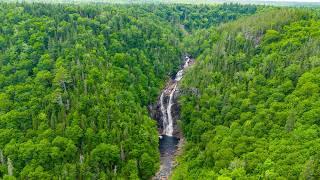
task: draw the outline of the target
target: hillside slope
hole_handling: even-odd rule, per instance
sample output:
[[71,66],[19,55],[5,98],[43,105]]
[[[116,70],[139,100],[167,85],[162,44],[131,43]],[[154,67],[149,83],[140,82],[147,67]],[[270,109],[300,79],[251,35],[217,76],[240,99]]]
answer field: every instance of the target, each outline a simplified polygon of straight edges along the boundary
[[217,178],[234,179],[299,179],[320,179],[320,156],[319,152],[320,144],[320,108],[320,52],[320,20],[316,11],[297,9],[279,9],[265,12],[211,29],[205,30],[195,38],[203,40],[201,45],[194,52],[199,53],[196,64],[187,73],[183,81],[182,90],[183,94],[180,101],[181,111],[181,124],[188,142],[184,152],[174,173],[172,179],[213,179]]
[[168,73],[173,71],[180,63],[180,52],[177,46],[179,41],[177,32],[170,24],[140,7],[85,5],[87,6],[31,4],[0,4],[0,43],[0,150],[1,154],[0,177],[8,173],[22,179],[42,179],[51,177],[77,179],[98,178],[109,179],[113,177],[147,178],[153,175],[158,167],[158,140],[156,124],[148,115],[146,106],[155,99]]

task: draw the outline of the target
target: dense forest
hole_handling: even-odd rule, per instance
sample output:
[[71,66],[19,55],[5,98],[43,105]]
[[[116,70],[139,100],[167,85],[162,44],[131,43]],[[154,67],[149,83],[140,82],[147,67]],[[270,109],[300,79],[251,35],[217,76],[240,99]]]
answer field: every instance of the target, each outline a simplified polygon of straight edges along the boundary
[[168,79],[175,75],[182,63],[182,57],[187,54],[196,59],[193,65],[187,69],[179,87],[179,100],[180,118],[178,122],[186,142],[178,158],[171,179],[320,179],[320,10],[313,8],[297,8],[231,4],[208,5],[166,4],[78,4],[10,3],[0,2],[0,179],[151,179],[159,169],[159,140],[156,121],[150,117],[150,106],[156,102]]
[[[147,106],[155,101],[169,76],[176,72],[181,63],[180,58],[185,52],[184,38],[194,32],[248,15],[253,14],[260,10],[256,6],[235,4],[214,6],[204,5],[193,6],[189,5],[84,5],[56,4],[0,3],[0,175],[0,179],[142,179],[148,179],[155,174],[159,167],[158,136],[155,121],[148,116]],[[186,133],[192,143],[194,137]],[[184,113],[187,122],[189,117]]]
[[190,52],[197,56],[197,62],[187,73],[184,77],[180,101],[181,107],[181,118],[180,123],[187,141],[184,153],[178,160],[178,165],[171,179],[320,179],[320,108],[320,30],[320,15],[318,9],[296,9],[284,8],[282,9],[272,9],[229,23],[203,30],[194,34],[194,38],[185,39],[185,45],[196,44],[196,46],[188,46]]

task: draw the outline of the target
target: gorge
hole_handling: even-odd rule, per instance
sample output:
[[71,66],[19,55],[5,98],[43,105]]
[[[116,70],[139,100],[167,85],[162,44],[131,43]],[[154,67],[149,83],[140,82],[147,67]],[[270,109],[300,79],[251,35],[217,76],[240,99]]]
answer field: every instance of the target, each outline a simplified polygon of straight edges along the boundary
[[167,179],[169,176],[174,166],[174,158],[176,154],[178,148],[182,143],[182,136],[176,122],[179,117],[179,108],[177,102],[177,97],[179,94],[179,90],[178,85],[180,81],[183,77],[184,73],[188,67],[194,63],[193,59],[187,55],[183,59],[184,62],[181,68],[177,73],[174,78],[170,79],[160,96],[157,105],[157,116],[156,118],[158,123],[159,131],[159,140],[160,160],[161,166],[160,164],[160,169],[155,178],[156,179]]

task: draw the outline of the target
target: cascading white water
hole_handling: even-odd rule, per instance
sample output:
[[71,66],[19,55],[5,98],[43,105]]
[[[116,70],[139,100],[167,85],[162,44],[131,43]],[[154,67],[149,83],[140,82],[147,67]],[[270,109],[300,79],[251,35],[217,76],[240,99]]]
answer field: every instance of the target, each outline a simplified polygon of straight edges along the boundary
[[174,88],[173,88],[171,93],[170,96],[168,105],[167,110],[167,114],[168,116],[167,121],[168,119],[168,124],[165,129],[165,134],[169,136],[172,136],[173,130],[173,122],[171,110],[173,103],[173,98],[177,85],[175,82]]
[[[175,94],[177,88],[178,82],[182,79],[185,68],[189,67],[190,59],[187,55],[185,58],[185,62],[182,69],[178,71],[176,75],[172,85],[165,89],[162,93],[160,97],[160,102],[163,124],[163,134],[168,136],[172,136],[174,128],[173,127],[172,109],[173,103],[174,94]],[[165,102],[166,98],[164,98],[164,97],[166,93],[169,94],[169,102],[167,103]],[[167,107],[164,106],[167,104]]]
[[165,91],[163,91],[160,97],[160,106],[162,115],[163,127],[164,127],[163,134],[167,134],[166,131],[166,127],[168,126],[167,113],[165,106],[164,97],[164,95]]
[[179,136],[179,132],[175,132],[175,117],[176,119],[175,113],[177,113],[174,105],[176,98],[175,100],[176,91],[178,91],[178,85],[179,81],[183,78],[184,71],[189,65],[193,63],[193,59],[192,61],[187,55],[184,59],[184,64],[181,68],[177,73],[174,79],[171,79],[168,83],[165,89],[163,90],[159,99],[159,104],[161,108],[157,109],[161,116],[162,122],[163,122],[162,133],[159,137],[160,138],[159,143],[160,156],[161,164],[160,169],[156,175],[153,179],[157,180],[164,179],[168,179],[171,173],[173,167],[174,157],[180,141],[181,136]]
[[181,80],[183,76],[183,69],[179,71],[178,72],[176,75],[175,81],[177,81],[177,82]]
[[190,62],[190,59],[187,55],[186,57],[186,61],[183,67],[184,69],[188,67]]

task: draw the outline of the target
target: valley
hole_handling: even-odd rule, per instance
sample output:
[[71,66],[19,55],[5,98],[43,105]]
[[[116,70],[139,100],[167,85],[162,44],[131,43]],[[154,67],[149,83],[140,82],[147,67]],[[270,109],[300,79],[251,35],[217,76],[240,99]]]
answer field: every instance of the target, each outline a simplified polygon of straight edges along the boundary
[[276,6],[233,3],[212,4],[176,3],[143,3],[63,2],[20,2],[0,1],[0,179],[8,180],[19,179],[191,179],[320,179],[320,155],[318,151],[320,144],[320,80],[320,10],[315,6],[304,5],[283,6],[277,2]]

